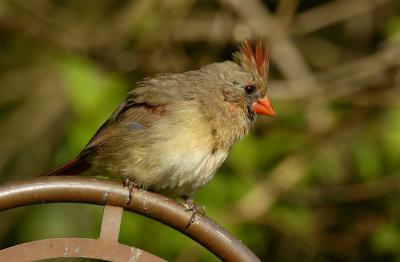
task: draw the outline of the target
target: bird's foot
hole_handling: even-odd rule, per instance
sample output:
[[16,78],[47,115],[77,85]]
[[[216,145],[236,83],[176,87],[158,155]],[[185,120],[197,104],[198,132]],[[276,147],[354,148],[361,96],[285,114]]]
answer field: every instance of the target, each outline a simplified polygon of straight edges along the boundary
[[191,212],[191,217],[189,221],[189,222],[185,228],[187,228],[192,224],[195,222],[196,215],[199,214],[203,216],[204,214],[205,216],[205,207],[203,206],[199,206],[194,202],[193,198],[189,197],[184,197],[185,203],[185,211]]
[[129,198],[127,204],[128,206],[131,202],[134,194],[134,189],[142,189],[142,186],[140,184],[136,183],[134,179],[130,177],[128,177],[124,180],[123,184],[125,188],[126,187],[128,189],[129,193]]

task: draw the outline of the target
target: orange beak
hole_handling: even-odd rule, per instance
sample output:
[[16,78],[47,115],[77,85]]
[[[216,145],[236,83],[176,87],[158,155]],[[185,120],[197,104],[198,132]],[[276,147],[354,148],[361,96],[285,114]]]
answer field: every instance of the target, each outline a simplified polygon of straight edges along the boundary
[[258,114],[271,116],[275,116],[276,114],[274,109],[271,103],[267,97],[264,97],[253,103],[252,106],[251,110],[256,113]]

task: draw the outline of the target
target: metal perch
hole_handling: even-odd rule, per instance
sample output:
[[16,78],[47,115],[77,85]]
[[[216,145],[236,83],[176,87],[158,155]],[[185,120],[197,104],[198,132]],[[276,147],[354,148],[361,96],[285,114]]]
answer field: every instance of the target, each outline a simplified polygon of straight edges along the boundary
[[23,206],[35,204],[63,202],[86,203],[101,205],[105,205],[103,220],[99,239],[71,238],[47,239],[26,243],[0,250],[0,261],[28,261],[51,258],[64,257],[83,257],[116,261],[163,261],[162,259],[139,249],[118,243],[119,232],[123,209],[135,212],[158,221],[175,229],[188,236],[212,252],[223,261],[260,261],[250,250],[223,228],[205,216],[196,216],[195,222],[186,228],[191,215],[182,205],[171,199],[159,194],[142,190],[134,190],[132,200],[128,205],[129,195],[128,190],[116,181],[105,180],[86,177],[42,177],[8,183],[0,186],[0,211]]

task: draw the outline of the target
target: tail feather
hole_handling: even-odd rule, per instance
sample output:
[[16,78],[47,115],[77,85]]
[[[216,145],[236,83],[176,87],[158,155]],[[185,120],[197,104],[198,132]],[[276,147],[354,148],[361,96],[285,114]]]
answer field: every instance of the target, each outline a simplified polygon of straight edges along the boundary
[[82,156],[79,156],[69,161],[56,168],[45,173],[38,176],[70,176],[79,174],[87,170],[90,166],[87,162]]

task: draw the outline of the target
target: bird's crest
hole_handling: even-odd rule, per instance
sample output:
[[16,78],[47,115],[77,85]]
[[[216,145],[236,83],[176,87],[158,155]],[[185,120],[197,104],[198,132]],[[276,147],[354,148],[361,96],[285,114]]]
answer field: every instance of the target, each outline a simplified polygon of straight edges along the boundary
[[249,39],[240,44],[238,51],[234,53],[234,59],[236,63],[237,63],[246,71],[257,74],[260,77],[265,80],[267,77],[269,65],[269,55],[264,43],[259,39],[257,39],[254,49],[253,45]]

